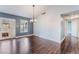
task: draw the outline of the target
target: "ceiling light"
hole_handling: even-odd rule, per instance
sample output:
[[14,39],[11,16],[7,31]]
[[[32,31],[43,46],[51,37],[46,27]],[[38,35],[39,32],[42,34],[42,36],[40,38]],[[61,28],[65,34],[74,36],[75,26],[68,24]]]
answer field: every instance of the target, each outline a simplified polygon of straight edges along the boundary
[[33,9],[33,16],[31,20],[29,21],[34,23],[38,20],[35,19],[35,5],[32,5]]

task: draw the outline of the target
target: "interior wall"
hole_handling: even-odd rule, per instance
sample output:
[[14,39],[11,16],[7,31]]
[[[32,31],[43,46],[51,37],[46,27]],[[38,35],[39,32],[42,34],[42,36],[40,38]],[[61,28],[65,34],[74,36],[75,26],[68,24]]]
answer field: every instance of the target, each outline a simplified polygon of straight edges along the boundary
[[[16,26],[15,24],[16,28],[16,36],[28,35],[33,34],[33,25],[30,21],[30,18],[19,16],[6,13],[0,12],[0,17],[3,18],[9,18],[11,20],[16,20]],[[28,32],[21,33],[20,30],[20,20],[23,20],[21,19],[29,21],[28,22]]]
[[[44,15],[42,15],[37,18],[37,23],[36,21],[35,25],[34,29],[35,27],[34,34],[36,35],[43,38],[51,40],[58,42],[60,42],[60,22],[58,18],[57,20],[57,16],[60,17],[54,13],[53,15],[50,11],[49,13],[47,13]],[[52,16],[53,16],[53,17],[52,18]]]
[[78,36],[77,33],[77,23],[78,21],[77,20],[73,20],[72,23],[72,34],[71,32],[72,36],[78,37],[76,36]]
[[61,21],[64,19],[61,18],[61,14],[67,13],[75,10],[73,7],[69,6],[50,6],[48,10],[47,10],[45,15],[39,15],[41,16],[37,17],[37,21],[34,25],[34,34],[40,37],[50,40],[60,43],[62,41],[61,36],[61,31],[62,33],[61,28]]

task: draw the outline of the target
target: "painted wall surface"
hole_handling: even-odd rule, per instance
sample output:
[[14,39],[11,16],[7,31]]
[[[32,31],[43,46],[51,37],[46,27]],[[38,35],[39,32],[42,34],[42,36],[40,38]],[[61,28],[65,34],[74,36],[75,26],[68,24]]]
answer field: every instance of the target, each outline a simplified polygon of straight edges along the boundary
[[41,16],[37,17],[37,21],[34,25],[34,34],[43,38],[45,38],[59,43],[62,41],[61,36],[61,31],[62,33],[61,26],[61,21],[64,19],[61,18],[61,14],[67,13],[78,9],[76,7],[74,8],[71,6],[49,6],[49,9],[47,10],[45,15],[39,15]]
[[[17,20],[16,21],[16,36],[25,35],[32,34],[33,32],[33,25],[34,24],[30,23],[30,18],[19,16],[9,14],[1,12],[0,13],[0,17],[8,18],[13,19]],[[20,33],[20,20],[22,20],[23,19],[28,21],[28,32],[22,33]]]

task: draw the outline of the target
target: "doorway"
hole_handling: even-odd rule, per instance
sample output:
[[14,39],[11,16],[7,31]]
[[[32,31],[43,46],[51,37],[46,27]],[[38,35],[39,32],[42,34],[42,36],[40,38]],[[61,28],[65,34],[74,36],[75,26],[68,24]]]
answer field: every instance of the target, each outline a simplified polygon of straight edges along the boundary
[[0,39],[12,38],[16,36],[16,20],[14,19],[4,18],[0,18],[0,26],[1,24],[0,29],[1,29],[0,32]]

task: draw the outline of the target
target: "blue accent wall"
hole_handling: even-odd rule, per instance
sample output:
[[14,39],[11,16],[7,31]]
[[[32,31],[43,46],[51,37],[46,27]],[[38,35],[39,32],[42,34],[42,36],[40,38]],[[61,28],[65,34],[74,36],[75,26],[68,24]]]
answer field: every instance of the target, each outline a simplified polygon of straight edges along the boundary
[[[30,22],[30,18],[25,17],[21,16],[14,15],[2,12],[0,12],[0,17],[9,18],[17,20],[16,21],[16,36],[26,35],[33,34],[33,23]],[[20,20],[22,20],[23,19],[28,21],[28,32],[22,33],[20,33]]]

